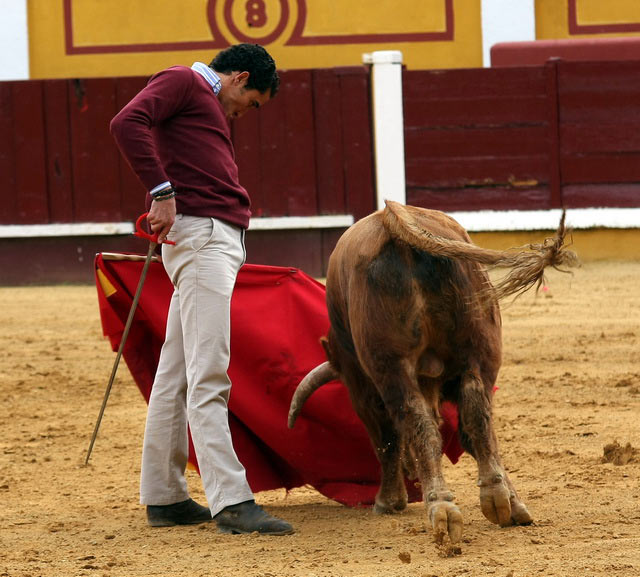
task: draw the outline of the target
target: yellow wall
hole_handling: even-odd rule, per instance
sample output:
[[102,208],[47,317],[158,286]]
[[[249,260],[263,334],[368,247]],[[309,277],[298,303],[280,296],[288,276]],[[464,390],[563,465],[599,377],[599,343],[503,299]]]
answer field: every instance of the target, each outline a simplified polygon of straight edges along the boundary
[[[29,33],[31,78],[147,75],[173,64],[191,64],[197,60],[208,62],[221,47],[241,41],[250,41],[264,44],[275,58],[279,68],[309,68],[362,65],[362,54],[377,50],[402,50],[407,67],[415,69],[482,66],[482,45],[480,0],[304,0],[252,0],[259,9],[247,10],[247,0],[28,0]],[[255,26],[247,25],[251,17]]]
[[[617,229],[595,228],[594,229],[578,230],[572,231],[570,240],[571,249],[575,251],[582,262],[602,260],[640,260],[640,229]],[[522,246],[532,243],[540,243],[554,234],[554,231],[527,231],[525,232],[480,232],[470,233],[472,240],[481,247],[501,250]]]
[[[535,0],[536,22],[536,34],[538,39],[556,39],[637,36],[640,32],[640,0]],[[570,30],[569,9],[569,3],[575,4],[575,20],[580,29],[573,32]],[[607,31],[602,31],[593,27],[603,27]]]
[[[208,62],[223,46],[241,41],[264,43],[282,69],[310,68],[361,65],[363,53],[379,50],[401,50],[408,69],[482,67],[482,37],[481,0],[251,0],[252,10],[247,0],[28,0],[30,76],[34,78],[147,75],[173,64],[189,65],[198,60]],[[535,0],[537,39],[554,39],[638,35],[640,31],[640,0]],[[571,5],[576,18],[570,21]]]

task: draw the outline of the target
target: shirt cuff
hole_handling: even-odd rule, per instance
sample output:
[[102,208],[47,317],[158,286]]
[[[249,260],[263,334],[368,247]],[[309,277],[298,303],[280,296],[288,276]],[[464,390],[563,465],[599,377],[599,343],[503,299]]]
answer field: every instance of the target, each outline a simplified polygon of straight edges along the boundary
[[151,190],[149,191],[151,195],[152,194],[164,188],[165,188],[171,184],[170,181],[166,181],[158,185]]

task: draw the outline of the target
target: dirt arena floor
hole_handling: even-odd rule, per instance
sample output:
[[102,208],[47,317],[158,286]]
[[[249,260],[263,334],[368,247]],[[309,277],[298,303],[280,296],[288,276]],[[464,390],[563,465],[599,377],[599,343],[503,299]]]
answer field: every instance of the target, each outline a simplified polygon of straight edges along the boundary
[[[82,465],[115,355],[102,337],[94,286],[0,288],[0,500],[0,577],[77,576],[123,577],[144,576],[226,577],[351,576],[427,577],[482,576],[513,577],[550,576],[575,577],[640,575],[640,262],[586,263],[571,276],[550,272],[550,290],[535,297],[529,294],[503,310],[505,355],[495,400],[495,417],[505,465],[536,521],[532,526],[501,529],[490,524],[480,513],[474,461],[465,455],[455,467],[445,460],[445,474],[465,517],[465,533],[459,550],[441,550],[434,544],[421,504],[411,504],[405,513],[392,517],[376,517],[369,510],[348,509],[307,488],[258,494],[256,499],[270,511],[294,523],[298,533],[284,537],[218,535],[214,525],[153,529],[146,525],[143,508],[137,503],[139,456],[146,406],[123,363],[120,368],[89,467]],[[193,498],[204,501],[198,477],[190,473]]]

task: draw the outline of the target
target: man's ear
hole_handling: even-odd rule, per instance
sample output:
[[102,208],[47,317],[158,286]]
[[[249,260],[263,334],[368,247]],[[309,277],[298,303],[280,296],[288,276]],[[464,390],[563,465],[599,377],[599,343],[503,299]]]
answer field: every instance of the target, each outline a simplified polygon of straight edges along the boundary
[[234,82],[237,82],[240,86],[244,87],[247,84],[250,74],[248,71],[241,71],[243,72],[238,72],[234,79]]

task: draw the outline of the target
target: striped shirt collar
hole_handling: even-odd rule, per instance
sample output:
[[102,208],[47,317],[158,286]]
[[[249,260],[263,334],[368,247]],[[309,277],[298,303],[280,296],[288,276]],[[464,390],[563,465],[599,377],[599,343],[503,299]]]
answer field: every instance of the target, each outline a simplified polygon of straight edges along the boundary
[[211,86],[214,92],[214,94],[218,94],[221,88],[221,80],[214,70],[205,64],[201,62],[195,62],[192,66],[192,70],[193,70],[203,76],[205,79]]

